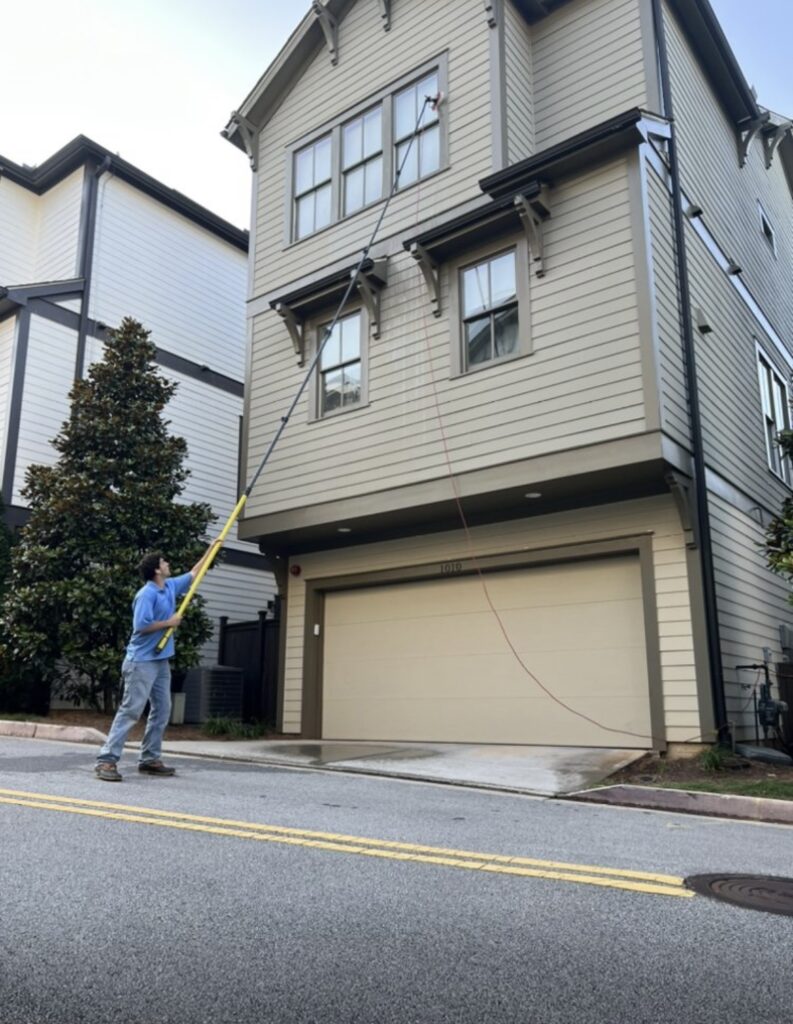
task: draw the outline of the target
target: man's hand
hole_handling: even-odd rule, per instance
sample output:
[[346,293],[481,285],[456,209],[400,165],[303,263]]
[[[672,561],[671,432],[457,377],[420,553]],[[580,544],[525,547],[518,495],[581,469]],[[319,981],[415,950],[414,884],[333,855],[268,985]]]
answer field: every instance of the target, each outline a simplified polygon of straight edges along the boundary
[[181,624],[182,620],[182,616],[177,613],[172,616],[167,620],[165,620],[164,625],[167,628],[177,628]]

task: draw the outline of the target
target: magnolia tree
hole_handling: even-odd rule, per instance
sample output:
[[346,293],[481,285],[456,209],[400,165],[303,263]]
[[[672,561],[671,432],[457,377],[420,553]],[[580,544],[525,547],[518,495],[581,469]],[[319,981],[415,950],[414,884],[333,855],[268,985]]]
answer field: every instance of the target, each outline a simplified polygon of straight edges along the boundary
[[[11,567],[0,619],[7,657],[31,676],[72,700],[86,700],[94,707],[112,710],[117,699],[120,664],[131,626],[131,602],[141,582],[134,569],[144,552],[161,549],[177,572],[186,571],[204,552],[207,527],[214,517],[208,504],[177,502],[189,473],[185,466],[186,441],[170,434],[162,412],[177,388],[158,374],[153,364],[156,349],[141,325],[128,317],[108,338],[104,359],[90,367],[87,378],[73,384],[70,414],[53,444],[60,457],[55,465],[29,467],[24,493],[31,515],[11,553]],[[212,631],[197,595],[178,630],[176,671],[198,663],[200,647]]]
[[[781,511],[773,518],[766,531],[765,546],[768,564],[773,570],[786,577],[788,581],[793,582],[793,500],[789,496],[784,502]],[[793,459],[793,431],[788,430],[778,434],[777,441],[783,457],[789,460]]]

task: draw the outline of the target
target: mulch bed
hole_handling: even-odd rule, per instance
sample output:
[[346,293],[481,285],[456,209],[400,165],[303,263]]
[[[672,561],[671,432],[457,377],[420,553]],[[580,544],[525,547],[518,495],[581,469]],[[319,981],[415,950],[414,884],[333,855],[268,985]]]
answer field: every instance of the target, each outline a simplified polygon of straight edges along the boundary
[[[46,723],[94,728],[105,734],[109,731],[113,716],[98,712],[80,709],[53,709],[45,719]],[[206,735],[199,724],[185,724],[181,725],[168,725],[165,735],[167,741],[194,740],[223,742],[238,739],[230,735]],[[130,732],[129,739],[134,742],[142,740],[145,727],[145,719],[141,719]],[[262,739],[274,738],[266,735]]]
[[779,765],[756,761],[749,761],[739,756],[728,756],[722,769],[717,771],[703,769],[698,757],[670,760],[653,754],[649,754],[608,778],[607,784],[659,785],[657,784],[708,783],[730,779],[743,782],[781,781],[793,784],[793,766]]

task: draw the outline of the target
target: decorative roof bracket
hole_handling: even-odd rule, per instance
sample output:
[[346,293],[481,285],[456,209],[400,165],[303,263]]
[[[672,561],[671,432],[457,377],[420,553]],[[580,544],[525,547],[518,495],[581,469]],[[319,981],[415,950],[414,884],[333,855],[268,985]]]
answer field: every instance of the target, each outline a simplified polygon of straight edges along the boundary
[[671,472],[665,475],[665,479],[676,505],[686,545],[690,549],[696,549],[697,543],[692,512],[693,512],[688,484],[683,477],[676,473]]
[[331,64],[335,66],[338,62],[338,23],[336,19],[327,8],[320,0],[312,0],[312,8],[316,18],[319,22],[325,37],[325,41],[330,55]]
[[[360,272],[356,281],[356,286],[369,316],[371,334],[376,340],[380,335],[381,303],[381,289],[387,282],[387,259],[383,258],[375,261],[370,271],[365,274]],[[355,273],[354,269],[351,274]]]
[[248,118],[236,111],[232,111],[230,119],[237,127],[244,146],[245,151],[248,156],[252,171],[257,171],[258,161],[258,144],[257,146],[258,132],[256,127]]
[[498,26],[502,11],[502,0],[484,0],[484,4],[487,21],[489,27],[494,28]]
[[793,125],[788,119],[778,124],[768,124],[761,131],[760,135],[762,143],[766,169],[770,168],[776,148],[779,146],[786,133],[788,133]]
[[392,0],[379,0],[379,6],[384,30],[389,32],[391,25],[391,12]]
[[441,314],[440,291],[440,272],[438,267],[424,247],[419,242],[413,242],[410,247],[410,254],[418,263],[425,280],[426,285],[430,295],[433,313],[438,318]]
[[532,261],[538,264],[535,272],[537,277],[545,276],[544,257],[544,223],[550,216],[550,205],[548,199],[548,186],[542,185],[537,193],[529,197],[523,194],[515,195],[514,203],[521,220],[528,242]]
[[282,303],[275,304],[275,311],[283,320],[286,326],[293,344],[295,352],[298,358],[297,362],[299,366],[303,366],[305,359],[305,334],[303,322],[298,319],[292,308]]
[[760,117],[747,122],[738,128],[738,140],[739,162],[740,167],[744,166],[748,157],[749,148],[753,140],[768,121],[770,116],[768,112],[764,112]]

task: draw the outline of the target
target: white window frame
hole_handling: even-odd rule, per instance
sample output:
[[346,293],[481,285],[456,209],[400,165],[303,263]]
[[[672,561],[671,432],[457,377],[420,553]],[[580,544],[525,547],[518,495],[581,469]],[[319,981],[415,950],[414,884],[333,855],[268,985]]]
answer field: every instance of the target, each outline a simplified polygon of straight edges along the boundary
[[760,223],[760,230],[766,242],[771,249],[775,258],[777,257],[776,235],[771,220],[759,200],[757,204]]
[[[448,52],[445,51],[391,83],[385,88],[289,145],[286,154],[285,226],[284,247],[298,244],[385,201],[391,189],[395,172],[396,141],[394,135],[394,101],[397,94],[435,72],[438,77],[438,89],[446,95],[448,91]],[[343,127],[381,105],[383,183],[380,197],[348,214],[344,213],[344,172],[342,166],[342,131]],[[298,238],[296,232],[295,158],[297,153],[316,143],[326,136],[331,136],[331,219],[328,225]],[[438,111],[438,122],[440,130],[440,156],[438,169],[400,188],[400,194],[444,171],[449,167],[448,122],[446,104],[441,104]]]
[[781,431],[790,429],[789,389],[783,378],[771,360],[758,345],[757,350],[758,380],[767,462],[768,466],[772,473],[790,487],[792,478],[790,460],[783,453],[774,440]]

